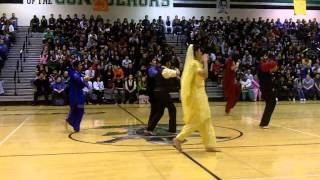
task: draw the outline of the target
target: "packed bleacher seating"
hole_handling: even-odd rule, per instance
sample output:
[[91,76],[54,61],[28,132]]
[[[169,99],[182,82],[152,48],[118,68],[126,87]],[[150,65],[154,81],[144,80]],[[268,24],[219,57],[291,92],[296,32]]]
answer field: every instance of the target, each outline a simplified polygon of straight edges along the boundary
[[[210,75],[211,79],[221,85],[224,64],[227,58],[236,58],[241,60],[241,66],[237,76],[242,88],[242,100],[248,100],[252,101],[261,100],[259,89],[259,81],[256,76],[260,60],[265,59],[274,59],[278,61],[280,67],[274,79],[278,100],[302,100],[320,98],[320,72],[318,55],[319,51],[318,44],[320,36],[317,20],[299,20],[295,21],[291,19],[282,21],[278,19],[239,19],[202,17],[198,20],[194,17],[188,20],[183,17],[181,19],[177,16],[171,21],[169,16],[165,21],[160,17],[151,21],[147,17],[136,22],[133,18],[130,22],[126,19],[122,21],[118,19],[112,23],[109,19],[104,19],[100,16],[87,18],[84,14],[80,19],[75,13],[73,19],[68,15],[64,20],[60,14],[56,20],[52,14],[48,20],[43,16],[41,21],[35,16],[30,23],[33,31],[44,32],[43,42],[44,46],[37,69],[38,75],[43,71],[52,87],[45,87],[56,93],[54,89],[60,81],[60,76],[64,75],[61,81],[65,84],[62,89],[67,90],[68,79],[66,73],[71,61],[76,59],[84,62],[84,74],[93,77],[92,86],[85,89],[90,102],[102,103],[106,93],[111,94],[116,103],[137,102],[138,98],[132,94],[146,95],[146,69],[152,59],[156,58],[160,60],[167,58],[171,60],[172,66],[181,68],[181,61],[176,55],[173,48],[166,46],[165,33],[172,33],[178,36],[183,35],[187,37],[187,44],[196,42],[202,44],[210,55]],[[67,92],[62,93],[61,97],[66,97]],[[128,83],[133,86],[128,87]]]
[[7,17],[6,13],[3,13],[0,19],[0,69],[1,69],[7,59],[8,53],[11,46],[15,41],[15,31],[17,28],[17,18],[16,18],[14,13],[12,13],[12,17],[11,18]]
[[[118,103],[122,103],[147,102],[146,91],[146,69],[152,59],[157,58],[160,62],[165,59],[171,61],[171,66],[180,68],[180,61],[171,47],[166,44],[165,33],[165,24],[160,16],[158,20],[154,19],[150,21],[147,16],[138,22],[118,19],[112,23],[109,19],[104,19],[100,16],[95,17],[91,16],[88,18],[84,15],[79,19],[76,13],[72,19],[68,14],[64,20],[60,14],[56,20],[53,14],[47,21],[44,15],[41,20],[34,16],[30,23],[33,32],[43,32],[43,50],[40,56],[37,68],[37,81],[41,75],[43,83],[34,84],[37,88],[35,95],[35,104],[39,95],[44,95],[47,97],[48,92],[53,95],[52,101],[56,104],[61,104],[67,103],[68,85],[67,71],[70,67],[72,61],[77,60],[82,61],[84,66],[83,73],[92,77],[92,84],[88,87],[84,89],[87,98],[87,103],[101,103],[111,99]],[[64,103],[56,100],[63,96]]]
[[203,17],[199,20],[194,17],[188,20],[182,17],[181,21],[177,16],[173,21],[173,33],[186,35],[189,43],[196,42],[200,42],[205,45],[207,50],[210,54],[211,66],[211,78],[221,84],[222,73],[224,63],[227,58],[236,58],[241,60],[241,67],[238,73],[238,78],[242,86],[242,99],[255,101],[259,95],[257,91],[258,83],[258,79],[254,78],[257,72],[260,60],[264,58],[277,60],[279,64],[279,70],[276,74],[274,82],[276,89],[278,100],[292,100],[299,99],[304,102],[307,99],[315,99],[320,97],[320,82],[319,75],[320,71],[319,64],[319,46],[320,36],[319,25],[315,19],[307,21],[301,20],[294,21],[291,19],[285,19],[284,21],[271,19],[241,19],[229,17],[225,19],[221,17],[212,19],[208,16],[207,18]]

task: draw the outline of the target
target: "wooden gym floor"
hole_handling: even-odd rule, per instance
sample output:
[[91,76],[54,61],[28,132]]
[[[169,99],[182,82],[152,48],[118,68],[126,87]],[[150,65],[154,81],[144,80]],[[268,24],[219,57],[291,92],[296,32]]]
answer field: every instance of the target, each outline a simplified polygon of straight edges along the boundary
[[[83,180],[115,180],[132,179],[140,180],[149,179],[155,180],[162,179],[185,180],[232,179],[320,179],[320,115],[318,102],[311,101],[304,104],[289,102],[280,102],[277,106],[269,129],[258,129],[259,120],[265,106],[262,102],[239,103],[233,111],[231,116],[224,116],[224,102],[211,102],[212,115],[218,142],[218,148],[223,152],[217,153],[211,153],[205,152],[198,135],[194,134],[183,146],[185,153],[178,153],[170,144],[170,134],[166,133],[167,113],[165,115],[158,130],[159,137],[145,137],[140,134],[140,129],[146,122],[150,110],[148,105],[95,105],[86,106],[86,112],[82,124],[82,129],[80,133],[72,134],[70,127],[67,131],[64,126],[64,120],[68,111],[68,107],[40,106],[36,107],[26,106],[0,106],[0,180],[23,180],[27,179],[36,180]],[[177,104],[178,124],[182,125],[182,112],[181,105]]]

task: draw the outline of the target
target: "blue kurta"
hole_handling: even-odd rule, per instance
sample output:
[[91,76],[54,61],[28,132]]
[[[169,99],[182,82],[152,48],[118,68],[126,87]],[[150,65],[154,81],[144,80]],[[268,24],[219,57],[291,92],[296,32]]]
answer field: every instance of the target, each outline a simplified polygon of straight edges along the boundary
[[81,74],[73,69],[70,69],[69,72],[70,79],[69,94],[70,110],[69,115],[67,119],[67,122],[73,127],[76,132],[80,131],[80,125],[84,112],[84,104],[85,100],[84,93],[82,89],[86,86],[86,83],[83,78]]

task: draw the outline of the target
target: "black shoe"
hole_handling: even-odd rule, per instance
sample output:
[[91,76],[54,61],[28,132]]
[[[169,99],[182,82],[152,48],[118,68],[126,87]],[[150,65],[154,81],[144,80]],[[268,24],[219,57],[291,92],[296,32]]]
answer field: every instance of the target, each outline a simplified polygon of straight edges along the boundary
[[146,136],[154,136],[154,133],[150,131],[146,130],[143,131],[145,137]]

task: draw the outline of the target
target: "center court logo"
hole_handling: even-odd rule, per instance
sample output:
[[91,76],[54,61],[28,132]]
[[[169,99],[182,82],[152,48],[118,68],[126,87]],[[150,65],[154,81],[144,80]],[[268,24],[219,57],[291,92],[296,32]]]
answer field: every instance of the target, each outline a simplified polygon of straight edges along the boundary
[[[156,128],[155,132],[156,136],[145,136],[143,132],[145,126],[139,125],[117,125],[115,126],[103,126],[95,128],[84,129],[78,133],[71,133],[69,136],[70,139],[80,142],[85,143],[107,145],[121,145],[127,146],[125,145],[131,146],[135,145],[134,140],[143,140],[148,143],[155,144],[171,144],[173,138],[177,135],[172,133],[167,132],[167,125],[160,125]],[[216,129],[217,141],[220,142],[228,141],[236,139],[242,136],[243,133],[240,131],[232,128],[216,126],[215,129]],[[195,133],[191,136],[190,141],[191,143],[200,144],[201,139],[198,133]],[[182,127],[180,125],[178,129]]]

